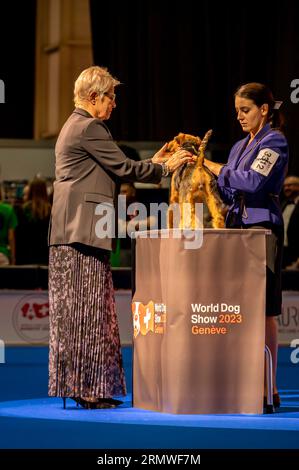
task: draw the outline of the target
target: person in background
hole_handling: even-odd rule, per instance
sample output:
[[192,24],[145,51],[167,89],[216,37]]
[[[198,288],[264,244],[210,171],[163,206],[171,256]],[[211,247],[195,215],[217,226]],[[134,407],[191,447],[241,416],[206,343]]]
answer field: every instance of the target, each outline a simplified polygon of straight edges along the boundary
[[52,208],[53,200],[53,180],[48,179],[47,184],[47,192],[48,200]]
[[51,205],[48,199],[46,182],[40,178],[35,178],[28,184],[28,191],[26,195],[25,201],[18,212],[19,224],[16,231],[16,260],[17,264],[34,264],[47,265],[49,256],[48,241],[47,239],[51,209]]
[[16,215],[14,210],[12,206],[2,201],[2,190],[0,186],[0,265],[15,264],[15,230],[18,224]]
[[[126,267],[131,266],[131,243],[130,228],[134,231],[141,231],[153,229],[158,229],[158,222],[157,217],[153,215],[149,215],[145,218],[139,220],[140,214],[139,215],[138,203],[142,203],[142,201],[138,201],[136,197],[136,189],[133,183],[122,183],[120,189],[120,194],[126,198],[124,202],[123,198],[120,203],[124,205],[122,213],[126,213],[126,220],[119,219],[118,224],[122,232],[126,233],[126,237],[122,237],[118,239],[119,247],[119,266]],[[134,219],[138,215],[138,221],[134,222]],[[130,221],[132,221],[132,227],[129,226]],[[129,207],[129,215],[127,212]],[[145,203],[144,205],[146,210]]]
[[299,255],[299,177],[294,175],[288,175],[284,181],[283,188],[284,200],[282,203],[282,212],[284,223],[284,240],[283,263],[283,267],[291,267],[292,265],[296,268]]
[[31,185],[27,184],[23,187],[23,191],[22,198],[23,203],[26,203],[28,201],[29,197],[30,186]]
[[111,253],[110,261],[112,266],[116,267],[127,267],[131,266],[131,238],[127,232],[127,225],[130,220],[131,216],[127,215],[127,207],[136,202],[136,190],[133,183],[122,183],[120,187],[120,195],[125,196],[125,201],[122,197],[119,206],[120,212],[125,215],[125,219],[121,218],[118,219],[118,228],[122,232],[126,234],[126,237],[119,237],[116,241],[116,248]]
[[[122,403],[114,396],[126,394],[125,382],[109,257],[117,234],[112,232],[116,217],[115,210],[120,184],[125,181],[156,182],[185,163],[193,161],[192,155],[181,148],[164,164],[166,145],[154,155],[151,162],[134,161],[126,156],[113,140],[105,121],[109,119],[116,106],[115,88],[120,84],[104,67],[93,66],[84,70],[75,82],[74,95],[75,109],[62,128],[56,144],[56,173],[50,229],[49,288],[50,341],[49,362],[49,395],[63,397],[64,407],[67,396],[86,408],[112,408]],[[106,222],[101,226],[101,213]],[[110,232],[104,229],[108,227],[112,228]]]
[[266,344],[271,351],[273,364],[273,405],[279,408],[280,400],[276,383],[277,355],[278,344],[277,333],[277,324],[275,317],[281,314],[282,301],[281,282],[282,253],[284,232],[283,225],[283,220],[279,197],[287,170],[288,162],[288,145],[285,137],[281,130],[282,122],[279,110],[281,102],[275,102],[271,91],[263,84],[253,82],[240,86],[235,93],[235,106],[237,117],[243,131],[248,134],[245,138],[237,142],[232,148],[226,165],[221,165],[217,163],[205,160],[206,165],[218,178],[218,187],[222,197],[229,207],[226,219],[226,226],[233,228],[260,228],[271,229],[273,235],[267,238],[267,269],[266,292]]

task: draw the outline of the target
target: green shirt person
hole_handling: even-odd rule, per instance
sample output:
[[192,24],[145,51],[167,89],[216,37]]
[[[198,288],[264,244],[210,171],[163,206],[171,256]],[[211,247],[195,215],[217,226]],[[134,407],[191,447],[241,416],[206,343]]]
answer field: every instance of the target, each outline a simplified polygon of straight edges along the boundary
[[14,210],[12,206],[0,200],[0,255],[2,254],[0,261],[0,264],[9,264],[9,260],[13,265],[15,262],[15,252],[14,231],[17,225],[17,218]]

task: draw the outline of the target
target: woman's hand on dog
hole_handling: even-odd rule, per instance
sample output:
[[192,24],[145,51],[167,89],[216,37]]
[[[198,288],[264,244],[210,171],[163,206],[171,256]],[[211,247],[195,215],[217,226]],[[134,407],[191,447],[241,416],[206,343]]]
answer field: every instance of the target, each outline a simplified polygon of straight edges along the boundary
[[188,151],[181,149],[179,149],[170,156],[165,163],[166,166],[169,172],[172,173],[182,165],[188,163],[195,163],[197,157]]
[[165,163],[167,170],[171,173],[173,172],[182,165],[186,163],[194,163],[196,160],[196,156],[192,155],[189,151],[179,148],[176,152],[172,153],[167,152],[168,143],[166,143],[154,156],[152,159],[152,163]]
[[153,157],[152,160],[153,163],[160,163],[158,164],[165,163],[168,159],[170,154],[167,152],[168,144],[167,142]]

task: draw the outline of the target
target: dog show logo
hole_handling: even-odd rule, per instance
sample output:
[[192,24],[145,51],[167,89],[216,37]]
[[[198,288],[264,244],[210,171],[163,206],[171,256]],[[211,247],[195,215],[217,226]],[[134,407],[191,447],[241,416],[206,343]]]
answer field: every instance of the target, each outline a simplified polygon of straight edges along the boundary
[[153,333],[159,334],[163,334],[165,329],[166,319],[166,305],[162,303],[155,303],[151,300],[146,306],[141,302],[132,302],[133,325],[134,333],[134,339],[140,334],[144,336],[151,331]]
[[24,296],[17,304],[13,312],[13,321],[14,327],[19,337],[29,343],[39,343],[48,342],[49,334],[49,304],[47,295],[32,294]]

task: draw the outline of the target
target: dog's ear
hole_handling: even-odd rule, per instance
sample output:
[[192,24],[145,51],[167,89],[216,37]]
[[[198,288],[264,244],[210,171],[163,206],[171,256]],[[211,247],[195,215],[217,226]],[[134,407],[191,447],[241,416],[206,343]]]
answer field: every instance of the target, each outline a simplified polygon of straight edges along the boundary
[[190,134],[186,134],[181,132],[173,138],[173,140],[168,143],[167,151],[170,152],[174,152],[180,147],[187,143],[194,146],[197,151],[202,142],[200,138],[196,136]]
[[170,153],[173,153],[178,149],[179,145],[179,144],[176,139],[179,136],[176,136],[172,141],[168,142],[168,143],[166,151]]
[[174,137],[174,139],[180,146],[184,140],[184,138],[185,134],[183,133],[179,133],[178,135]]

